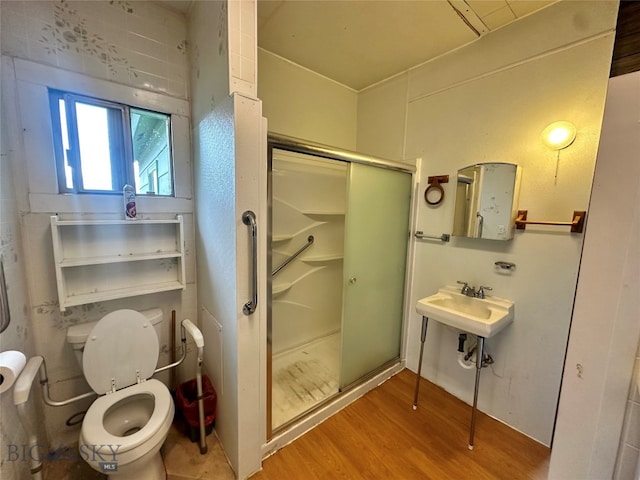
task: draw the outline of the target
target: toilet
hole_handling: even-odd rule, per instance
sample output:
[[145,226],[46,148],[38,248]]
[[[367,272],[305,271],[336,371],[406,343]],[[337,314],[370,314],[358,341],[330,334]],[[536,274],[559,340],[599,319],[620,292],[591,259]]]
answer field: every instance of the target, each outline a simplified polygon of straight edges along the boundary
[[79,455],[93,468],[111,478],[122,480],[159,480],[167,477],[160,453],[160,449],[168,434],[174,415],[174,404],[167,387],[161,382],[152,378],[157,364],[159,349],[160,327],[163,315],[159,308],[145,311],[119,310],[109,313],[97,322],[75,325],[67,330],[67,342],[71,344],[89,385],[99,396],[89,408],[84,418],[79,439]]

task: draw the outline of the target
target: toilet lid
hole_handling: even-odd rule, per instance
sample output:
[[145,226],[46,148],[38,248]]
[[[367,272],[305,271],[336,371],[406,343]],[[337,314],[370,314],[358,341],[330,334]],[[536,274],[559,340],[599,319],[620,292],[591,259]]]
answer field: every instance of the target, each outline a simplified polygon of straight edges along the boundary
[[156,368],[159,351],[158,339],[152,323],[142,314],[133,310],[119,310],[108,314],[99,321],[92,330],[87,339],[83,355],[83,367],[85,378],[93,390],[100,395],[113,390],[112,380],[114,380],[116,390],[130,386],[138,382],[138,378],[144,381],[152,376]]

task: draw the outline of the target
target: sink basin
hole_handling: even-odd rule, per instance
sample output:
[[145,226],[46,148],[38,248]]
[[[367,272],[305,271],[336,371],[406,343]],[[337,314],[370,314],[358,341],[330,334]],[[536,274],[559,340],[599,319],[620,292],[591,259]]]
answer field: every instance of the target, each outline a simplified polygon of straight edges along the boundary
[[457,287],[446,287],[439,289],[438,293],[422,299],[417,302],[416,309],[418,313],[431,319],[466,332],[486,338],[492,337],[513,321],[514,313],[514,305],[511,301],[491,296],[482,299],[463,295]]

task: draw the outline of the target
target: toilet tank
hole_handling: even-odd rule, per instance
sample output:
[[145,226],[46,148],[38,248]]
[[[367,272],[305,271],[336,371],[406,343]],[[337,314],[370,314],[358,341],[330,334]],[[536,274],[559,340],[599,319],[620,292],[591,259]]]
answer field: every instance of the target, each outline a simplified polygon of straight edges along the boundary
[[[66,341],[72,346],[78,363],[82,369],[83,366],[82,359],[85,343],[90,333],[98,322],[96,321],[71,326],[67,331]],[[163,314],[161,308],[154,308],[143,311],[139,312],[147,317],[153,326],[160,343],[161,335],[161,325],[163,318]]]

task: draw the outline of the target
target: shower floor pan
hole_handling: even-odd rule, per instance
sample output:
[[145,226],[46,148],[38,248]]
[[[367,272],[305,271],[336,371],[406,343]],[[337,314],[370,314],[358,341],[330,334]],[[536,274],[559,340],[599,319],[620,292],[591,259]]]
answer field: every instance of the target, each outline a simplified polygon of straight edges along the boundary
[[276,429],[308,411],[339,392],[340,359],[340,333],[335,333],[294,349],[273,356],[272,365],[272,428]]

